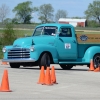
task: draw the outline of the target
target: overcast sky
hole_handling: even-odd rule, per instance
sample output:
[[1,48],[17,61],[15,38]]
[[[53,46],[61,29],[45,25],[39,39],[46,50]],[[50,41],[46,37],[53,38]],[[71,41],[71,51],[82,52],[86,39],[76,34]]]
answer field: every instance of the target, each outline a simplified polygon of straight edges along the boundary
[[[0,7],[2,4],[6,4],[10,9],[10,12],[8,17],[10,18],[14,18],[14,14],[15,15],[12,11],[12,10],[16,5],[17,7],[17,4],[27,1],[32,1],[33,7],[38,7],[43,4],[47,4],[50,3],[53,7],[55,11],[55,14],[57,10],[61,9],[62,10],[66,10],[68,14],[68,17],[76,17],[76,16],[80,17],[84,17],[85,15],[84,16],[84,12],[88,7],[89,3],[91,3],[95,0],[0,0]],[[38,17],[35,13],[34,18],[35,16],[34,20],[35,22],[39,20],[38,19],[37,17]]]

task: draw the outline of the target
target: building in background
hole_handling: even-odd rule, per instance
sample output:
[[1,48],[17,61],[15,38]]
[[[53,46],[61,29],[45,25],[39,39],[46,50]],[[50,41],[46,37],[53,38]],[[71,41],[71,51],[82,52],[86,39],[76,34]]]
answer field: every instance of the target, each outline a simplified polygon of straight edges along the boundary
[[57,21],[60,23],[70,24],[74,26],[75,27],[86,27],[87,25],[87,20],[85,19],[73,19],[69,18],[71,19],[65,18],[61,18]]

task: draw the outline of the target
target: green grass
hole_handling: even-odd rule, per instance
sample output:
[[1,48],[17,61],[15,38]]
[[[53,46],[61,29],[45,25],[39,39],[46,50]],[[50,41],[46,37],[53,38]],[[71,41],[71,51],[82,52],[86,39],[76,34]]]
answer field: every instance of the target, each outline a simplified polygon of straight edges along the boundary
[[[33,30],[31,29],[28,29],[24,30],[14,30],[14,31],[18,38],[19,37],[21,36],[21,37],[26,35],[31,36],[33,34]],[[4,33],[3,32],[3,29],[0,29],[0,34]]]
[[25,35],[30,36],[33,34],[33,30],[16,30],[14,31],[18,38],[19,37],[24,37]]
[[3,29],[0,29],[0,34],[3,33]]
[[[27,29],[34,29],[38,24],[39,26],[39,23],[35,23],[33,24],[13,24],[14,28],[18,28]],[[0,23],[0,28],[4,28],[5,26],[5,24]]]
[[[14,25],[14,30],[16,31],[14,31],[17,36],[17,38],[24,37],[26,36],[24,35],[31,36],[33,34],[34,28],[39,24],[18,24]],[[76,34],[100,34],[100,28],[87,28],[89,27],[84,28],[80,27],[76,27],[75,30],[76,30]],[[0,24],[0,34],[4,33],[3,32],[4,25]],[[2,59],[3,58],[2,47],[1,45],[0,47],[0,59]],[[91,30],[91,31],[90,32],[90,30]]]
[[75,30],[89,30],[96,31],[100,31],[100,27],[75,27]]
[[[21,30],[17,29],[14,31],[17,36],[17,38],[24,37],[26,36],[24,35],[31,36],[32,35],[34,30],[32,29],[21,29],[23,30],[19,29]],[[77,29],[76,34],[100,34],[99,30],[98,32],[92,31],[91,32],[87,31],[86,32],[83,30],[79,31],[81,30],[78,31]],[[1,54],[0,59],[2,59],[3,58],[2,47],[1,45],[0,47],[0,56]],[[3,29],[0,29],[0,34],[3,33]]]
[[[21,30],[17,29],[16,28],[15,33],[17,36],[18,37],[22,36],[20,37],[24,36],[23,37],[26,35],[31,36],[33,33],[34,29],[21,29],[23,30],[19,29]],[[88,31],[90,30],[86,31],[83,30],[79,31],[81,30],[78,31],[77,29],[76,34],[100,34],[100,31],[94,32],[96,31]],[[0,34],[3,33],[3,29],[0,29]]]

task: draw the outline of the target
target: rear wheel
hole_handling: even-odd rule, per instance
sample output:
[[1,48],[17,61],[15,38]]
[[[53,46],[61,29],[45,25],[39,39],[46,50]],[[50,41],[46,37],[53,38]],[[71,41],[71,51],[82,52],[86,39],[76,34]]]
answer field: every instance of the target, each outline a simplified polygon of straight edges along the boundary
[[90,67],[90,64],[87,64],[87,67]]
[[96,54],[93,58],[94,67],[97,68],[100,64],[100,54]]
[[16,63],[10,63],[10,67],[13,68],[19,68],[20,66],[20,64]]
[[74,66],[72,65],[60,64],[60,67],[65,70],[69,70]]
[[44,69],[47,69],[45,68],[50,67],[50,57],[48,53],[44,53],[40,59],[39,64],[40,69],[42,65],[43,67],[44,65]]

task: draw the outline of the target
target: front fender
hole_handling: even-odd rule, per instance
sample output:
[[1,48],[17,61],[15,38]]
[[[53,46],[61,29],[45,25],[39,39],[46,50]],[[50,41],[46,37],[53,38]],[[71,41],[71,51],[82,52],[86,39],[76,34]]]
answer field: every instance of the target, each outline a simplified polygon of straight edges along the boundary
[[93,59],[94,55],[98,53],[100,53],[100,46],[91,46],[93,47],[89,47],[86,51],[83,58],[85,61],[86,62],[90,62],[91,59]]
[[[54,63],[58,63],[58,55],[57,51],[55,47],[50,45],[38,44],[40,45],[35,45],[34,48],[35,49],[33,53],[31,51],[31,57],[34,58],[35,55],[35,59],[38,60],[41,54],[42,53],[47,51],[50,52],[53,58]],[[32,57],[32,56],[33,56],[34,57]]]

